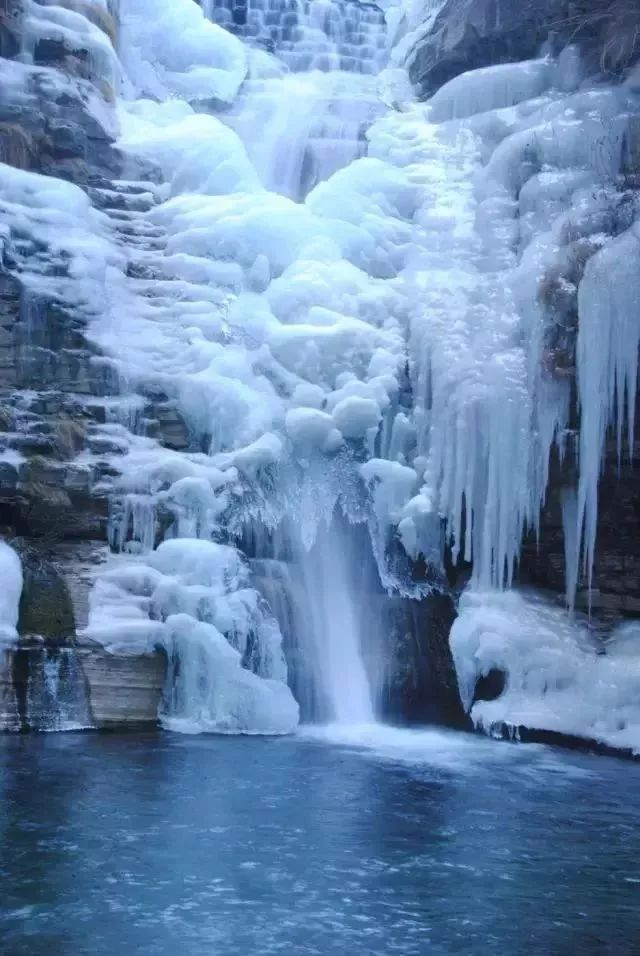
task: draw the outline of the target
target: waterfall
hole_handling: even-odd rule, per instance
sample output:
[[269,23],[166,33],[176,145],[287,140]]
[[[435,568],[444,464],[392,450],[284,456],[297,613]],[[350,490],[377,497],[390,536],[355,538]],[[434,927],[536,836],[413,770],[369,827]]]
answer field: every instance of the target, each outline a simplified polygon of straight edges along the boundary
[[365,581],[357,579],[362,559],[354,547],[347,528],[336,517],[322,524],[312,548],[297,555],[305,597],[305,613],[298,626],[307,630],[306,640],[317,663],[319,687],[326,703],[326,715],[330,721],[340,724],[373,723],[374,710],[369,676],[365,668],[362,652],[365,642],[373,642],[374,634],[365,632],[367,619],[366,606],[372,595],[365,590]]
[[[640,96],[634,77],[617,87],[588,81],[575,50],[456,75],[426,103],[416,102],[394,50],[389,57],[385,19],[378,5],[350,0],[207,0],[121,0],[118,58],[107,35],[78,12],[30,2],[23,63],[14,64],[13,84],[28,105],[33,76],[29,59],[43,35],[85,50],[101,85],[115,85],[121,178],[97,178],[86,188],[0,164],[3,247],[25,287],[76,315],[119,386],[91,435],[95,490],[110,501],[111,562],[96,572],[87,635],[132,654],[162,645],[171,662],[162,720],[175,729],[287,733],[297,726],[298,707],[330,721],[367,722],[376,714],[375,628],[367,604],[371,592],[419,597],[428,591],[426,563],[441,580],[443,540],[453,561],[472,565],[472,592],[491,594],[513,584],[524,533],[538,531],[553,458],[579,453],[576,505],[566,508],[570,593],[578,584],[581,546],[589,574],[595,554],[598,480],[608,426],[625,421],[632,446],[636,384],[638,236],[637,209],[620,188],[625,135]],[[94,122],[116,125],[110,105],[81,87]],[[581,434],[570,435],[575,391],[582,410]],[[466,648],[489,632],[465,623]],[[304,656],[306,667],[289,674],[285,654]],[[178,443],[163,436],[168,414],[181,433]],[[54,71],[45,78],[57,96],[67,90]],[[248,527],[265,540],[250,548]],[[479,606],[470,598],[466,614],[475,619]]]
[[230,0],[209,3],[209,15],[216,21],[255,43],[263,43],[277,55],[276,66],[272,63],[256,77],[249,75],[233,108],[224,118],[239,134],[264,185],[269,189],[295,199],[303,198],[317,182],[321,182],[366,152],[365,131],[382,108],[376,89],[376,74],[382,66],[385,56],[385,31],[380,12],[372,5],[364,8],[355,3],[338,3],[328,0],[312,3],[287,4],[277,0],[255,0],[247,5],[244,23],[239,24],[231,17],[234,5]]

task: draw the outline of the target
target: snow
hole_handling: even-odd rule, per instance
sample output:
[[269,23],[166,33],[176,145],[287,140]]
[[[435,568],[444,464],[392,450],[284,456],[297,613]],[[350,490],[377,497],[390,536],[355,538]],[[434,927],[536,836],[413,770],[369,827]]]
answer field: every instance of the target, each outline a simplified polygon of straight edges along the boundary
[[23,585],[23,577],[21,560],[16,552],[8,543],[0,540],[0,574],[2,578],[2,589],[0,595],[0,642],[12,642],[17,640],[17,627],[20,601]]
[[[589,738],[610,746],[640,752],[640,713],[637,704],[640,687],[640,647],[636,625],[623,626],[605,647],[597,645],[585,621],[572,619],[564,609],[548,603],[542,598],[515,592],[468,591],[460,601],[460,613],[452,628],[451,645],[462,699],[476,726],[488,732],[505,727],[546,730]],[[476,681],[494,669],[502,670],[506,677],[505,691],[495,700],[472,702]]]
[[259,186],[257,176],[247,157],[244,146],[235,133],[215,117],[194,113],[186,103],[174,100],[158,103],[146,100],[139,100],[120,109],[121,136],[119,142],[123,150],[151,160],[159,165],[174,194],[189,192],[213,195],[255,191]]

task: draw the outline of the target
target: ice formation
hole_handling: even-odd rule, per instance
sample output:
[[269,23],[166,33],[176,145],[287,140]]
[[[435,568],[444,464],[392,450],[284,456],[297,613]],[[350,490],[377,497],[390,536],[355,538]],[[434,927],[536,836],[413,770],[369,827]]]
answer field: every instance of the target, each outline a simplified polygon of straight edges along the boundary
[[0,575],[2,582],[2,587],[0,593],[0,642],[11,642],[17,640],[17,629],[19,606],[23,585],[22,565],[19,556],[11,546],[4,541],[0,541]]
[[278,625],[255,590],[249,586],[248,571],[235,549],[206,540],[186,537],[168,540],[136,563],[118,563],[100,577],[91,595],[90,622],[86,633],[114,651],[136,653],[162,645],[169,659],[169,679],[162,720],[168,728],[187,732],[214,731],[222,733],[287,733],[297,725],[297,706],[286,684],[286,670]]
[[[640,687],[640,661],[637,624],[623,625],[614,631],[608,643],[597,642],[586,622],[569,618],[564,609],[548,603],[543,598],[514,592],[471,592],[462,596],[459,616],[452,629],[451,642],[463,701],[476,725],[490,733],[505,728],[533,728],[590,738],[600,743],[640,753],[640,715],[637,704]],[[506,688],[496,700],[473,700],[478,677],[488,675],[493,669],[505,673]]]
[[[583,79],[576,51],[459,75],[425,104],[415,102],[400,64],[442,5],[441,0],[385,3],[387,27],[377,6],[347,2],[293,3],[294,33],[268,19],[265,3],[252,3],[244,40],[228,32],[229,6],[223,2],[120,0],[119,61],[106,36],[79,14],[33,3],[27,48],[42,34],[83,37],[107,82],[118,85],[119,148],[158,166],[163,183],[114,183],[121,211],[98,212],[76,186],[0,165],[0,251],[20,235],[43,241],[45,251],[13,251],[32,287],[85,310],[91,336],[118,372],[122,392],[104,432],[126,453],[114,455],[113,566],[95,582],[89,633],[107,643],[140,650],[161,643],[170,655],[173,682],[162,717],[170,727],[282,733],[296,726],[296,706],[288,690],[277,625],[233,546],[287,525],[288,548],[303,556],[323,539],[325,577],[342,546],[331,530],[336,512],[350,525],[366,524],[384,589],[420,594],[395,546],[438,567],[445,536],[454,554],[473,562],[474,588],[465,607],[503,608],[522,599],[493,593],[513,581],[523,533],[537,527],[554,446],[566,456],[571,393],[546,338],[550,324],[570,328],[578,310],[579,484],[565,510],[569,602],[573,600],[581,559],[590,569],[595,547],[598,478],[607,428],[625,426],[632,442],[640,309],[637,211],[619,189],[625,127],[640,98],[632,80],[615,88]],[[372,717],[352,595],[335,586],[344,605],[336,659],[336,608],[316,607],[314,631],[327,630],[324,678],[341,686],[332,715],[355,721]],[[190,432],[189,452],[170,451],[132,425],[144,394],[156,391],[176,404]],[[453,639],[463,689],[487,662],[485,631],[467,627],[466,608]],[[512,638],[520,653],[535,642],[533,625]],[[270,54],[250,42],[258,27],[270,31]],[[354,709],[344,667],[360,688]],[[63,267],[53,275],[42,264],[58,256]],[[500,660],[516,674],[508,647]],[[557,614],[558,642],[568,626]],[[488,721],[488,706],[473,715]]]

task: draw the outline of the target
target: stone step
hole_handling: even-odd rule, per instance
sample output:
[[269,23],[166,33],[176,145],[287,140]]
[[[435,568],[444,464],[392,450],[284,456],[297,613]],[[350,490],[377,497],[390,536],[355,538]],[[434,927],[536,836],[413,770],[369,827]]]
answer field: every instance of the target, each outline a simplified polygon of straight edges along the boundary
[[152,193],[158,201],[162,201],[167,198],[168,192],[168,186],[165,184],[158,185],[148,181],[124,180],[112,180],[112,188],[121,194],[138,195],[142,193]]
[[115,224],[116,231],[123,237],[132,238],[167,239],[168,233],[164,228],[153,225],[143,218],[138,219],[118,220]]
[[116,191],[90,188],[86,191],[94,206],[110,215],[111,211],[126,211],[144,213],[153,208],[158,202],[154,194],[147,192],[135,194],[121,193]]

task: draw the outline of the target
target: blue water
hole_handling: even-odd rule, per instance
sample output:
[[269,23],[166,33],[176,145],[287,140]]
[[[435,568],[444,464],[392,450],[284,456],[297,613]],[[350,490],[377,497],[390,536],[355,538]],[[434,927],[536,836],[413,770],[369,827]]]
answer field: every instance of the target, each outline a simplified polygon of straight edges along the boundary
[[70,956],[128,954],[195,956],[417,954],[498,954],[502,956],[640,953],[640,766],[617,760],[440,733],[368,730],[282,739],[68,734],[1,738],[0,745],[1,910],[0,951],[4,956]]

